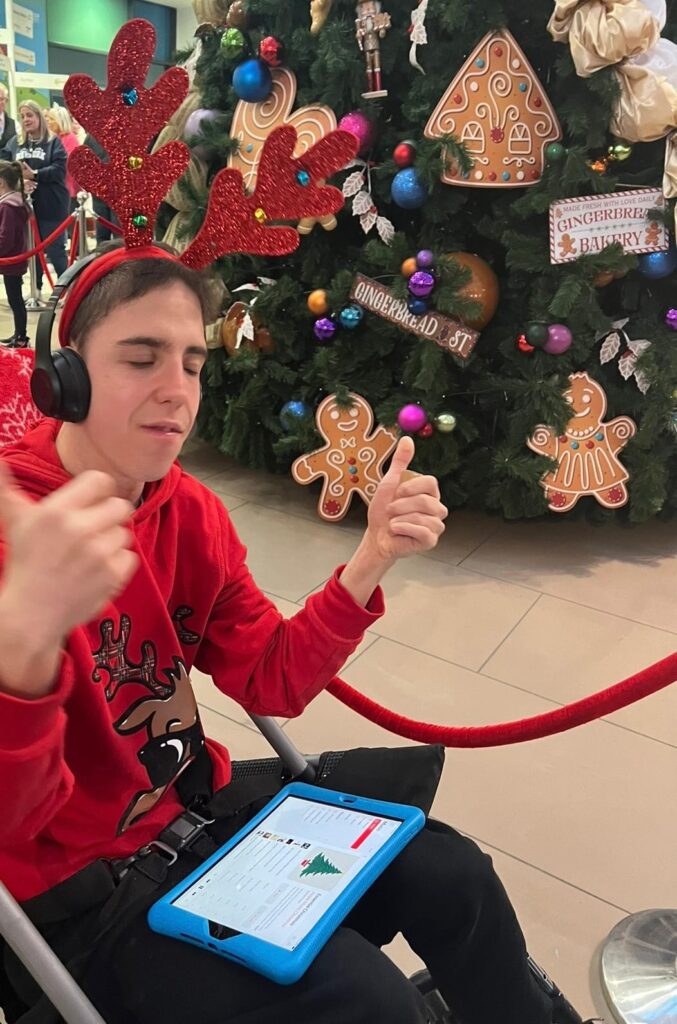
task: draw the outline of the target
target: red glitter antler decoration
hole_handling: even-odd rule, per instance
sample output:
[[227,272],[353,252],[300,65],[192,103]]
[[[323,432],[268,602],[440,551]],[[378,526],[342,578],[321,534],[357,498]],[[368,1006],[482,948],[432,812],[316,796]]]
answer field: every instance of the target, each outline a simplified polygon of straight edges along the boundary
[[[102,91],[90,77],[78,74],[70,77],[63,90],[67,104],[80,122],[107,150],[110,162],[102,162],[88,147],[80,147],[69,156],[69,170],[80,183],[109,204],[120,220],[127,248],[146,247],[152,242],[152,228],[159,205],[176,179],[185,171],[191,156],[184,142],[169,142],[152,155],[147,152],[150,143],[185,98],[188,88],[188,75],[183,69],[171,68],[148,90],[144,84],[155,47],[155,30],[149,22],[137,18],[122,27],[115,38],[108,58],[108,86]],[[344,167],[356,154],[359,144],[354,134],[336,129],[297,158],[292,155],[298,138],[293,126],[283,125],[270,133],[262,150],[254,194],[246,195],[241,173],[231,168],[218,172],[211,185],[207,214],[199,233],[180,259],[189,266],[202,268],[224,254],[285,255],[298,247],[300,238],[294,227],[276,226],[269,222],[296,221],[304,217],[320,217],[337,212],[345,202],[339,189],[319,183]]]
[[349,132],[336,130],[322,138],[299,158],[292,157],[298,134],[292,125],[283,125],[271,131],[262,149],[254,193],[246,196],[242,174],[235,169],[224,169],[217,174],[211,187],[206,218],[194,241],[181,257],[182,262],[194,267],[204,266],[225,253],[245,252],[266,255],[285,255],[298,247],[301,238],[294,227],[268,226],[269,221],[295,221],[305,216],[318,217],[337,212],[343,205],[344,199],[340,189],[317,184],[319,180],[329,177],[343,167],[355,156],[358,145],[356,138]]
[[185,69],[175,68],[167,69],[151,89],[143,87],[155,47],[155,30],[148,21],[136,19],[125,24],[115,36],[108,58],[108,85],[102,91],[89,76],[78,74],[70,76],[64,87],[64,96],[68,107],[86,129],[107,151],[110,162],[104,163],[87,147],[80,147],[69,156],[69,170],[83,186],[105,201],[117,213],[128,248],[151,244],[153,224],[160,204],[172,185],[188,166],[191,154],[183,142],[170,142],[153,155],[147,152],[148,146],[185,98],[190,83]]

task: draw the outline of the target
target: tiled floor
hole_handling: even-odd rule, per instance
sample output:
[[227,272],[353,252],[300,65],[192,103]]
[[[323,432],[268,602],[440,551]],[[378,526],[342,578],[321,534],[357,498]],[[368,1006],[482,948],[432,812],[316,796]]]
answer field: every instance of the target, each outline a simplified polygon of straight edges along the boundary
[[[452,517],[437,551],[399,563],[386,580],[387,610],[342,674],[352,685],[396,711],[439,724],[487,724],[538,714],[606,687],[677,649],[677,526],[653,524],[635,530],[594,528],[568,521],[509,524],[461,512]],[[630,911],[673,903],[677,879],[674,781],[677,770],[677,688],[673,688],[604,720],[554,738],[489,750],[450,750],[434,813],[473,837],[490,852],[518,910],[532,952],[585,1014],[606,1011],[597,979],[599,946],[613,925]],[[249,564],[258,582],[288,616],[325,581],[356,544],[365,520],[359,507],[340,525],[326,525],[315,516],[316,492],[282,478],[246,471],[199,443],[192,443],[183,463],[221,496],[249,550]],[[322,695],[296,720],[284,725],[291,738],[305,752],[356,745],[406,742],[363,720],[328,695]],[[213,732],[238,756],[268,749],[239,709],[203,678],[197,685]],[[402,941],[393,944],[392,955],[409,972],[417,962]]]
[[[460,512],[450,518],[445,537],[435,552],[400,563],[386,580],[387,613],[368,636],[343,673],[347,681],[398,712],[439,724],[486,724],[538,714],[611,684],[677,649],[677,526],[653,524],[637,529],[594,528],[565,520],[512,524]],[[612,926],[629,912],[674,903],[677,888],[675,790],[677,767],[677,687],[606,719],[551,739],[489,750],[450,750],[434,813],[473,837],[491,854],[517,908],[533,955],[556,979],[583,1013],[606,1012],[597,981],[599,947]],[[190,442],[183,464],[221,496],[249,550],[249,564],[260,586],[288,616],[350,555],[364,526],[364,509],[356,507],[342,524],[326,525],[315,516],[316,491],[291,481],[242,469],[198,442]],[[405,743],[355,715],[329,695],[321,695],[299,719],[283,725],[303,752],[366,744]],[[270,750],[240,709],[203,677],[194,679],[207,732],[228,745],[235,757],[266,756]],[[417,963],[402,941],[394,942],[391,955],[409,972]]]

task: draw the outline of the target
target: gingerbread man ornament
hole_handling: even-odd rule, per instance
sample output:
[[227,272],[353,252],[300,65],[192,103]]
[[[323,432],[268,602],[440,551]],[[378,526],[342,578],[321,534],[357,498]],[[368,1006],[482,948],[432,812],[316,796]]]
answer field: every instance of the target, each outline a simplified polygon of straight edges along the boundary
[[327,442],[322,448],[298,458],[292,466],[292,476],[299,484],[308,484],[323,476],[324,482],[318,506],[318,514],[328,522],[337,522],[345,516],[355,493],[368,505],[383,475],[383,465],[397,445],[399,433],[381,426],[372,433],[374,417],[371,407],[363,397],[351,393],[349,406],[339,406],[335,395],[328,396],[319,406],[316,413],[317,429]]
[[583,495],[592,495],[605,508],[619,508],[628,502],[626,483],[630,476],[619,460],[618,454],[637,431],[636,423],[625,415],[608,422],[603,422],[607,407],[607,397],[601,386],[583,371],[570,376],[570,386],[564,393],[565,400],[571,405],[572,417],[567,425],[565,434],[558,437],[550,427],[539,425],[527,443],[532,450],[558,461],[558,468],[545,474],[541,482],[551,511],[565,512],[571,509]]

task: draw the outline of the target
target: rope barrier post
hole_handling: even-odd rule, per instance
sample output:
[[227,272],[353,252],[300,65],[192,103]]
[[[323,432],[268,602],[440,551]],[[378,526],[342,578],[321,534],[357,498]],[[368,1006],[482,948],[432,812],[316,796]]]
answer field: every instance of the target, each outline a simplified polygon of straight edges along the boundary
[[[33,254],[29,260],[29,270],[30,296],[26,299],[25,304],[27,311],[38,311],[44,309],[45,305],[40,301],[40,293],[37,286],[37,279],[36,266],[37,254]],[[28,221],[29,250],[33,249],[36,244],[36,238],[34,228],[34,219],[32,202],[28,196],[26,200],[31,214]]]
[[87,196],[86,192],[80,192],[77,197],[78,203],[77,211],[75,211],[78,228],[78,259],[85,257],[89,253],[87,234],[87,213],[85,207]]
[[675,1008],[677,1004],[677,976],[675,969],[677,954],[677,909],[658,909],[634,913],[618,923],[612,930],[603,946],[601,960],[602,985],[605,997],[616,1019],[622,1024],[638,1024],[643,1021],[670,1022],[675,1020]]

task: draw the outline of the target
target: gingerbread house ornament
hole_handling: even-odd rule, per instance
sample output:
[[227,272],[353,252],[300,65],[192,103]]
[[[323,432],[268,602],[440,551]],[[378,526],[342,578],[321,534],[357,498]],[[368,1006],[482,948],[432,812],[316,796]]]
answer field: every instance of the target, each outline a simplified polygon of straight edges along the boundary
[[470,55],[439,101],[425,128],[425,136],[434,140],[453,134],[474,162],[472,168],[464,174],[451,158],[446,158],[441,180],[446,184],[477,187],[523,187],[536,184],[543,175],[546,146],[562,138],[562,131],[556,114],[540,82],[514,37],[506,28],[487,34]]

